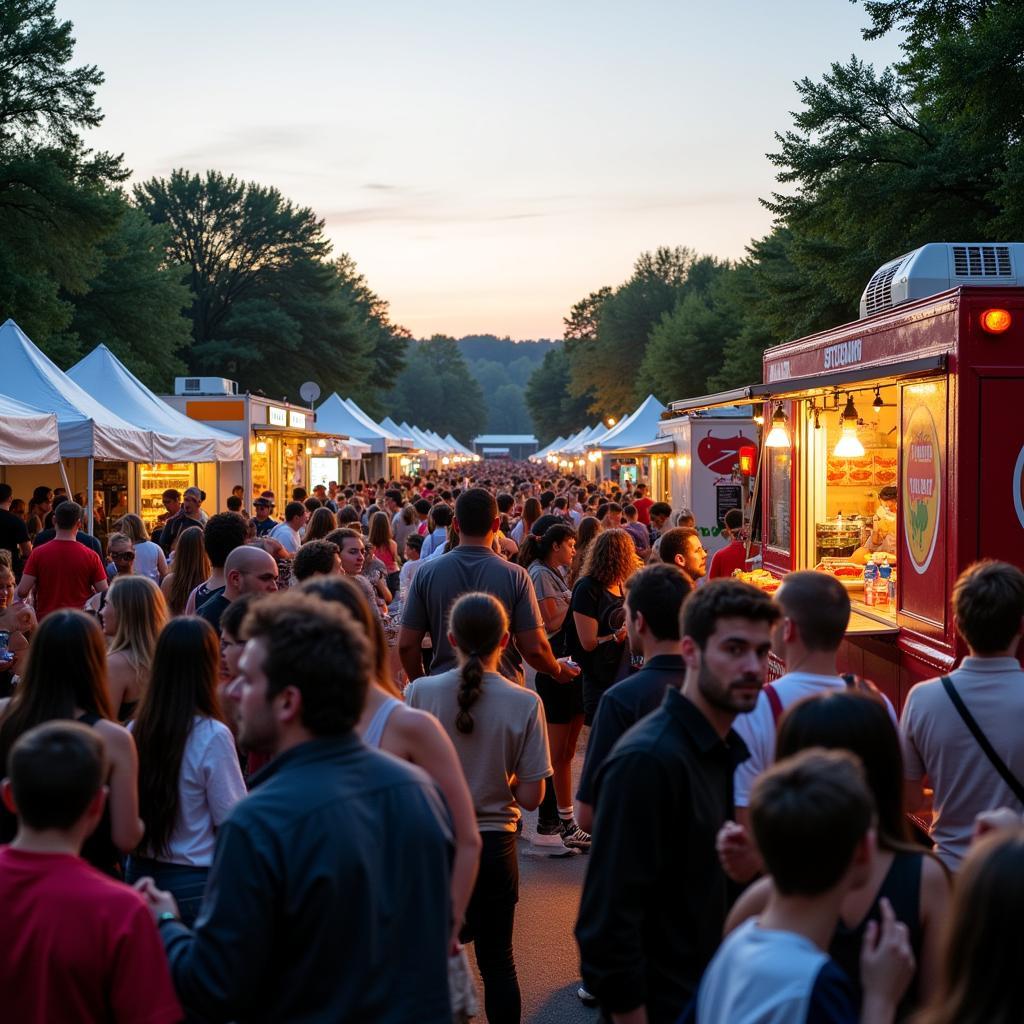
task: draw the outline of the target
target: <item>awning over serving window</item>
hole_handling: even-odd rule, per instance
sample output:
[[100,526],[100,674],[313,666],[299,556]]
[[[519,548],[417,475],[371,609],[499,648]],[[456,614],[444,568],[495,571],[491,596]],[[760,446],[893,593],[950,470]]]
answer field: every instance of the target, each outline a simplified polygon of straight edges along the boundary
[[669,407],[673,413],[680,414],[706,409],[749,404],[759,402],[788,400],[819,392],[824,392],[866,382],[885,382],[924,376],[946,371],[947,355],[941,354],[887,364],[862,367],[830,373],[752,385],[727,391],[671,403]]

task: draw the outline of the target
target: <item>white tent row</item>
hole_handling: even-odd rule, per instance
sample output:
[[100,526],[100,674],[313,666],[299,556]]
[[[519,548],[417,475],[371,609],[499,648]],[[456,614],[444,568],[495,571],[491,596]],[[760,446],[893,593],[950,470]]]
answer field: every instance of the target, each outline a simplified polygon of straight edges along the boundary
[[605,452],[634,447],[654,440],[659,434],[661,416],[666,407],[653,396],[649,395],[634,412],[607,431],[600,438],[586,442],[584,446],[585,450],[601,450]]
[[567,439],[560,434],[556,439],[543,448],[534,453],[530,458],[533,461],[538,462],[543,460],[548,455],[559,449],[559,447],[565,443]]

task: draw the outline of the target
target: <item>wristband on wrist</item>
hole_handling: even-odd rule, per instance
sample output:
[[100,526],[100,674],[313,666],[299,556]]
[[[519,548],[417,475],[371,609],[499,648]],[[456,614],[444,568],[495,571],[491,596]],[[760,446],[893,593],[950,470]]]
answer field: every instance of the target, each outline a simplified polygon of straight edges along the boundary
[[158,927],[163,924],[170,921],[175,921],[180,922],[180,917],[175,913],[168,911],[163,911],[157,917],[156,922]]

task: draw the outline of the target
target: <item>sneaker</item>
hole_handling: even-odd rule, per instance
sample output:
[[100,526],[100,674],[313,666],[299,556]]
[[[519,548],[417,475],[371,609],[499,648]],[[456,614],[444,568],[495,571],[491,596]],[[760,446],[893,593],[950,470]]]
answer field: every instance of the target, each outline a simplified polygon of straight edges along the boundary
[[580,829],[573,818],[561,822],[561,829],[562,841],[567,848],[588,853],[591,846],[591,835]]
[[552,824],[538,824],[536,831],[530,838],[531,845],[547,848],[552,856],[564,856],[576,853],[575,849],[566,846],[563,836],[563,824],[560,820]]
[[595,1007],[598,1005],[598,1001],[594,995],[581,985],[577,990],[576,994],[580,1001],[586,1006],[591,1007]]

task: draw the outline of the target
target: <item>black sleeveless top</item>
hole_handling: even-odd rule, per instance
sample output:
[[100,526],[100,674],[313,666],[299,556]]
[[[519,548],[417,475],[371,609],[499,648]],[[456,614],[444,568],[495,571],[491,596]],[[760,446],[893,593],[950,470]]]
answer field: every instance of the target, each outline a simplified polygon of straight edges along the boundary
[[[923,858],[927,854],[901,851],[894,854],[892,863],[869,910],[861,922],[852,928],[847,926],[840,919],[828,951],[833,960],[845,971],[859,994],[860,990],[860,952],[867,924],[871,919],[880,922],[879,900],[884,897],[890,901],[896,918],[907,926],[913,951],[919,966],[923,939],[921,919],[920,896]],[[897,1009],[896,1020],[906,1020],[919,1004],[918,985],[916,975]]]
[[[80,857],[102,872],[115,878],[122,879],[123,875],[121,853],[113,842],[111,832],[109,799],[105,804],[102,818],[93,833],[86,839]],[[76,720],[93,728],[101,717],[91,713],[85,713]]]

